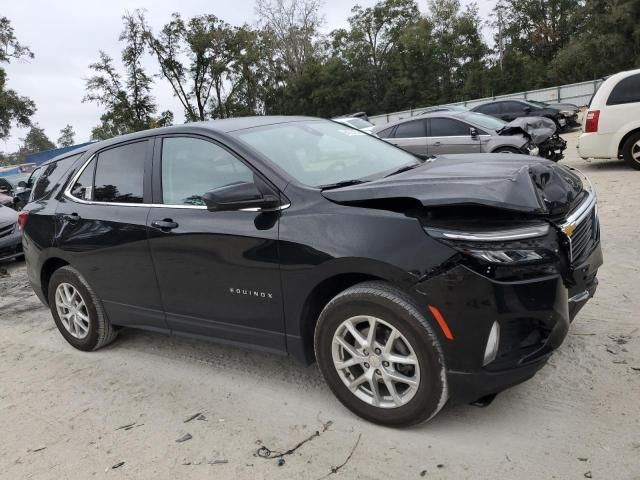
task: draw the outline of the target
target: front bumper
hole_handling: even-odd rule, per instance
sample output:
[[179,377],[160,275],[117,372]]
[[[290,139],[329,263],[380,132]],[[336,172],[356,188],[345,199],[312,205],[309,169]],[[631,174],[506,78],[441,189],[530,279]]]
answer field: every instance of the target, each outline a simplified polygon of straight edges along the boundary
[[[444,273],[417,284],[413,293],[428,313],[428,305],[436,306],[447,323],[453,338],[447,340],[437,323],[433,323],[444,351],[451,403],[469,403],[530,379],[544,364],[565,339],[571,322],[577,313],[593,294],[597,286],[596,270],[603,263],[599,243],[587,260],[569,274],[573,278],[564,278],[560,275],[506,282],[490,279],[462,265],[458,265]],[[491,327],[495,321],[500,325],[500,342],[495,360],[483,366],[484,354]]]
[[16,257],[22,255],[22,232],[16,227],[8,233],[0,232],[0,261],[8,260]]

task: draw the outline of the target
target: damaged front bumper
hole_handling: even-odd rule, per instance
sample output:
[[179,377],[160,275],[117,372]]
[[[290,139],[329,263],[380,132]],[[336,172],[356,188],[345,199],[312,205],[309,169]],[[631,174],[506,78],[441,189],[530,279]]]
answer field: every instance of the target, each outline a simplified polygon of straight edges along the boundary
[[16,225],[11,225],[1,228],[0,229],[0,261],[6,261],[22,255],[22,233]]
[[[572,274],[572,286],[560,274],[510,281],[501,281],[489,278],[463,265],[458,265],[446,272],[415,285],[413,296],[421,302],[424,311],[429,311],[429,306],[436,307],[448,327],[451,338],[447,338],[439,331],[445,356],[451,403],[470,403],[525,381],[533,376],[563,342],[568,332],[570,323],[578,312],[594,294],[597,287],[597,270],[602,263],[602,254],[599,244]],[[499,325],[499,338],[495,358],[485,366],[487,346],[494,322]]]

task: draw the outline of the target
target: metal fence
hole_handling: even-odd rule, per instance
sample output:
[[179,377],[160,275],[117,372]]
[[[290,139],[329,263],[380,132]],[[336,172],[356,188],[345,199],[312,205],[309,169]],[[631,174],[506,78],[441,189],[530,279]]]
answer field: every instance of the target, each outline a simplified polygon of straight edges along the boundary
[[[560,103],[561,102],[572,103],[580,106],[584,106],[588,104],[592,96],[599,87],[603,80],[594,80],[592,81],[584,82],[523,92],[471,100],[463,102],[452,103],[447,105],[462,105],[471,108],[480,104],[499,99],[521,99]],[[375,125],[379,125],[414,116],[421,114],[426,107],[418,108],[397,112],[369,117],[369,121]]]

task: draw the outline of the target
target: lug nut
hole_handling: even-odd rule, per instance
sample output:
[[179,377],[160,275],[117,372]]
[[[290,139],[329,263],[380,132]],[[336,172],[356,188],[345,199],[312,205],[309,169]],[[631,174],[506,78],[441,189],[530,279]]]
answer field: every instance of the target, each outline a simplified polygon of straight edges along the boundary
[[364,356],[368,355],[368,352],[365,348],[363,351],[363,355],[366,355]]
[[375,351],[376,355],[380,355],[381,354],[381,350],[378,348],[376,348]]
[[381,375],[381,371],[378,369],[377,368],[375,372],[377,375]]
[[383,364],[384,367],[389,367],[389,363],[388,361],[384,361]]
[[364,367],[368,369],[370,367],[368,363],[366,361],[364,364]]

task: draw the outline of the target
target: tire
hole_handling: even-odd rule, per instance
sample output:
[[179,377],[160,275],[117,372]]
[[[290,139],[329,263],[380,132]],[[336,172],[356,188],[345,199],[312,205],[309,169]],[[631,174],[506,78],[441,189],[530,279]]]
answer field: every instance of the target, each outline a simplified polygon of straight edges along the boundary
[[[58,329],[67,342],[77,349],[84,351],[92,351],[104,347],[116,338],[117,332],[110,323],[99,299],[84,278],[73,268],[69,266],[64,266],[54,272],[49,282],[48,293],[49,306],[55,322]],[[72,312],[69,308],[64,307],[65,301],[63,296],[66,288],[67,292],[75,291],[73,298],[67,305],[77,303],[79,297],[85,306],[77,310],[86,320],[81,320],[77,316],[77,321],[67,317],[64,321],[59,312],[59,306],[62,312]],[[57,299],[57,293],[60,287],[62,289]]]
[[[321,312],[316,328],[314,338],[316,357],[324,378],[335,395],[346,407],[363,418],[375,423],[388,426],[405,426],[429,420],[439,412],[448,399],[446,372],[444,358],[440,344],[430,325],[406,293],[384,282],[373,281],[359,284],[349,288],[332,299]],[[376,342],[372,353],[365,349],[358,350],[359,357],[343,358],[348,352],[339,341],[333,341],[337,337],[358,343],[346,324],[351,322],[363,337],[369,335],[372,317],[375,321]],[[407,359],[413,358],[417,366],[383,361],[388,341],[383,343],[385,332],[389,336],[396,329],[395,339],[390,347],[395,359],[402,355]],[[390,379],[389,375],[403,374],[402,379],[419,379],[413,386],[401,382],[393,384],[396,397],[392,396],[387,384]],[[368,375],[373,375],[353,391],[345,384],[354,380],[357,384]],[[335,358],[346,366],[351,360],[358,361],[353,366],[339,370]],[[376,404],[373,393],[375,384],[380,395]]]
[[626,163],[633,168],[640,171],[640,132],[636,132],[629,137],[625,142],[622,149],[623,158]]
[[491,153],[511,153],[515,154],[522,153],[516,149],[508,147],[500,147],[495,150]]

